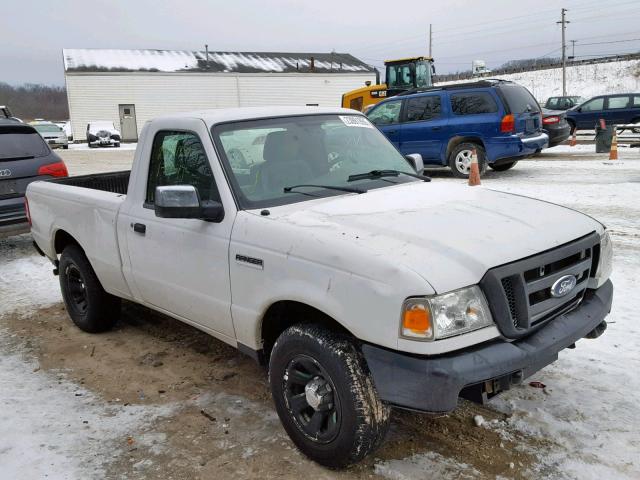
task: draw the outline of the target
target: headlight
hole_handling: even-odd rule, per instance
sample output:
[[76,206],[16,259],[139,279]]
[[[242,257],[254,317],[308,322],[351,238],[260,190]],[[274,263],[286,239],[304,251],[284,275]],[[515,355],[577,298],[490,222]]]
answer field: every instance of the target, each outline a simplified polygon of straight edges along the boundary
[[430,297],[409,298],[403,303],[400,331],[402,337],[419,340],[435,340],[449,337],[465,333],[492,325],[493,321],[485,297],[478,286],[472,286],[444,294]]
[[594,279],[595,281],[595,288],[599,288],[607,281],[611,274],[612,270],[613,249],[609,231],[605,230],[601,236],[599,259]]

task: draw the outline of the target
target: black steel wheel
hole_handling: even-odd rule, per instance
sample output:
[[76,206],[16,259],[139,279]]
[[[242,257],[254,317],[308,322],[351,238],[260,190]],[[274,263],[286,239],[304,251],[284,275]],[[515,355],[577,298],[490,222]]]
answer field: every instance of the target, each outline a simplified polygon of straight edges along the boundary
[[305,455],[322,465],[333,468],[341,468],[357,462],[376,449],[383,441],[389,426],[390,407],[380,400],[364,358],[353,338],[313,324],[299,324],[288,328],[278,338],[271,352],[269,367],[269,378],[273,399],[280,419],[290,438]]
[[327,443],[333,440],[339,432],[341,417],[339,399],[334,384],[326,370],[314,359],[306,355],[298,355],[291,360],[285,372],[283,379],[283,390],[285,394],[285,403],[295,424],[306,437],[313,441],[321,443]]
[[64,249],[60,258],[59,269],[59,277],[62,294],[68,314],[76,325],[85,332],[96,333],[109,330],[118,319],[120,308],[120,299],[106,292],[103,288],[83,250],[77,245],[68,245]]

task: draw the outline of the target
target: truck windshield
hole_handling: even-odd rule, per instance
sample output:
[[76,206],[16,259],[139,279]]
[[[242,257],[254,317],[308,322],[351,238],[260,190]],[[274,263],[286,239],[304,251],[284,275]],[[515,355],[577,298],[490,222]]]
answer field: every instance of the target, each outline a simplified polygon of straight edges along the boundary
[[429,87],[432,86],[432,71],[431,64],[425,61],[421,61],[416,63],[416,74],[416,87],[419,88]]
[[[415,173],[409,163],[377,129],[364,116],[331,114],[286,117],[221,124],[213,128],[214,139],[219,151],[224,153],[222,160],[231,184],[242,209],[261,208],[309,200],[310,198],[349,194],[326,186],[366,190],[417,180],[407,176],[387,177],[371,177],[349,182],[349,176],[375,170],[398,170],[402,172]],[[284,188],[301,184],[318,186],[286,192]]]

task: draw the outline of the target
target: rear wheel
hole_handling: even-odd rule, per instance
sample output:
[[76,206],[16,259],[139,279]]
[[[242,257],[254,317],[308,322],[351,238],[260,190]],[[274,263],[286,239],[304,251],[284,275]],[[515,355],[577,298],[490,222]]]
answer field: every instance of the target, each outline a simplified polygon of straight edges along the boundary
[[459,178],[468,178],[470,171],[472,152],[475,147],[477,153],[480,175],[484,174],[486,170],[486,156],[483,146],[474,143],[466,142],[458,145],[450,151],[448,162],[451,169],[454,175]]
[[[519,162],[516,161],[512,161],[514,162],[502,163],[498,165],[490,164],[489,163],[489,167],[490,167],[495,171],[501,172],[504,171],[508,170],[512,168]],[[535,152],[537,153],[533,155],[535,155],[539,152]]]
[[114,144],[115,149],[116,148],[119,148],[120,147],[120,143],[118,142]]
[[59,268],[59,279],[63,298],[69,315],[74,323],[82,330],[91,333],[103,332],[111,328],[117,320],[120,309],[120,299],[107,293],[102,287],[95,273],[82,249],[76,245],[69,245],[64,249],[60,259]]
[[303,453],[313,460],[327,467],[340,468],[357,462],[376,449],[383,441],[389,426],[390,408],[379,399],[365,360],[355,344],[349,337],[332,332],[318,325],[294,325],[281,334],[272,350],[269,366],[269,379],[275,406],[282,423],[290,438]]

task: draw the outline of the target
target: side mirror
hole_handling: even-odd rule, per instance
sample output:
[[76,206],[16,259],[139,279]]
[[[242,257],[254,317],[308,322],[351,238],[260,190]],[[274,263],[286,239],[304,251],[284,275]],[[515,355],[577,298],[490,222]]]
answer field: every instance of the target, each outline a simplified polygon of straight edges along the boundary
[[577,112],[581,112],[582,111],[582,107],[577,107],[576,110]]
[[421,154],[415,153],[411,154],[405,155],[405,158],[410,164],[418,174],[422,174],[424,169],[424,162]]
[[167,218],[200,219],[218,223],[224,218],[224,210],[221,203],[213,201],[201,202],[196,188],[190,185],[177,185],[173,186],[158,186],[155,191],[154,208],[156,217]]

